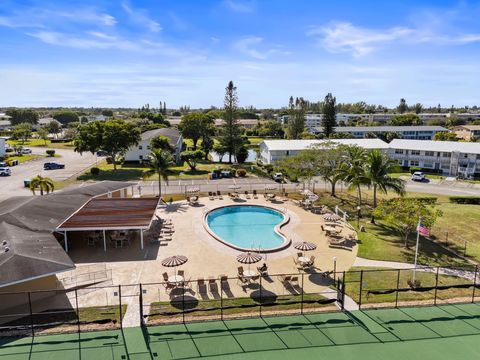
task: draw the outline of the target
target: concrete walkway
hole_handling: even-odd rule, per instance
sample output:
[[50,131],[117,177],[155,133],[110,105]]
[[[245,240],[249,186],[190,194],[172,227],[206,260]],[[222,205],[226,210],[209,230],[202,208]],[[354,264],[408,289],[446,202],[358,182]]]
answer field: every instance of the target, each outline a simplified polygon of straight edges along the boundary
[[[358,267],[379,267],[397,269],[414,269],[414,264],[408,263],[397,262],[389,261],[381,261],[368,259],[357,257],[355,261],[353,266]],[[439,267],[439,274],[443,275],[459,277],[469,280],[474,281],[475,271],[471,271],[460,269],[449,268],[443,267]],[[431,272],[433,273],[437,271],[437,267],[431,266],[417,265],[417,271]],[[479,277],[480,274],[477,274],[477,282]]]

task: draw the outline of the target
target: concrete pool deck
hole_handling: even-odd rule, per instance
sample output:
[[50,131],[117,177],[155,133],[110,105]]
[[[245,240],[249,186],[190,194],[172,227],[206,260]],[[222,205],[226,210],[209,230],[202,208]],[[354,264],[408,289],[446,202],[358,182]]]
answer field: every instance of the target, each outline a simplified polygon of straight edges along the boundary
[[[223,244],[211,236],[204,227],[203,221],[205,212],[214,208],[240,203],[225,196],[221,199],[211,200],[207,197],[201,197],[198,206],[189,206],[185,200],[158,207],[157,215],[164,219],[171,219],[174,226],[172,240],[159,245],[146,242],[144,250],[140,250],[138,241],[134,241],[130,247],[121,249],[109,248],[106,252],[99,248],[78,247],[68,253],[80,267],[72,273],[79,272],[82,267],[106,264],[107,269],[111,270],[111,278],[107,285],[120,285],[158,283],[163,281],[162,273],[172,274],[175,270],[161,266],[161,260],[172,255],[183,255],[188,257],[188,262],[177,268],[185,271],[185,279],[195,280],[199,278],[219,278],[221,274],[232,278],[229,282],[229,297],[247,297],[258,288],[258,283],[251,287],[242,287],[235,281],[238,266],[249,267],[236,262],[236,256],[241,252]],[[308,241],[317,244],[316,250],[307,252],[306,256],[315,256],[315,273],[304,273],[304,292],[319,294],[328,290],[331,281],[321,276],[320,271],[333,271],[333,257],[336,257],[336,272],[346,271],[353,266],[357,253],[358,246],[348,249],[330,248],[325,234],[320,228],[325,222],[322,216],[302,209],[291,201],[266,201],[261,195],[256,199],[239,200],[244,204],[264,205],[288,213],[290,220],[282,229],[283,233],[292,240],[292,245],[283,250],[265,255],[269,274],[300,274],[293,261],[299,251],[292,246],[297,241]],[[118,301],[112,292],[103,289],[84,293],[80,300],[80,306],[93,306],[107,303],[112,304]],[[163,301],[170,301],[171,297],[161,285],[144,285],[144,303]],[[268,281],[262,281],[262,291],[268,291],[277,295],[290,294],[278,277],[273,277]],[[137,305],[139,290],[138,285],[122,288],[122,295],[131,296],[126,303],[133,309]],[[189,295],[200,298],[196,284],[191,284]],[[344,226],[343,231],[346,236],[354,231]],[[207,299],[216,299],[218,295],[208,292]],[[255,270],[257,266],[261,266],[262,262],[250,266]],[[132,324],[139,324],[135,318]],[[137,316],[134,310],[132,315]]]

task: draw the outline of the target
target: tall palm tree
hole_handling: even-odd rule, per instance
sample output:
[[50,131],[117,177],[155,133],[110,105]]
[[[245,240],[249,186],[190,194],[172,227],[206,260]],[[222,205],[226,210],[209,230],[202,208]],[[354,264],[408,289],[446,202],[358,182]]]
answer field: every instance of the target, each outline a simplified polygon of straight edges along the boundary
[[368,180],[366,176],[365,167],[366,153],[364,149],[360,147],[355,145],[356,146],[349,146],[345,147],[345,158],[338,167],[337,172],[339,177],[345,182],[349,185],[349,189],[357,189],[358,198],[358,206],[362,205],[361,204],[361,185],[368,184]]
[[144,178],[157,174],[158,176],[159,197],[161,200],[161,184],[162,178],[168,185],[168,171],[170,167],[174,165],[173,157],[169,151],[160,149],[152,149],[148,156],[149,160],[148,164],[150,169],[144,173]]
[[32,179],[31,180],[29,187],[33,194],[35,195],[35,192],[37,188],[40,190],[40,195],[44,196],[44,192],[49,193],[54,191],[54,185],[53,180],[47,177],[43,177],[40,175],[38,175]]
[[390,190],[402,196],[405,194],[405,182],[401,179],[391,177],[389,174],[393,172],[395,167],[397,167],[397,163],[379,150],[376,149],[369,152],[367,156],[366,169],[366,176],[368,180],[368,186],[373,188],[373,207],[377,208],[377,190],[385,194]]

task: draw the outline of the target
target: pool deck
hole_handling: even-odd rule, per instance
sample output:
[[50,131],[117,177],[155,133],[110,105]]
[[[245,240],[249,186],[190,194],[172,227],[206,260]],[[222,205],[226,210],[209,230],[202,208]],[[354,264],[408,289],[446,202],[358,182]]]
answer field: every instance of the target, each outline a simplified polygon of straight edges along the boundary
[[[144,250],[140,250],[138,240],[128,248],[120,249],[108,248],[106,253],[102,248],[90,248],[78,247],[69,253],[80,267],[93,266],[106,263],[107,269],[111,270],[112,278],[107,285],[159,283],[163,281],[162,273],[172,274],[175,270],[161,266],[161,260],[172,255],[183,255],[188,257],[188,262],[177,269],[184,270],[186,279],[211,278],[218,279],[221,274],[231,278],[228,297],[247,297],[258,288],[257,283],[250,286],[240,286],[236,280],[238,267],[243,266],[246,270],[249,265],[243,265],[235,261],[239,251],[225,245],[212,237],[204,228],[203,219],[206,211],[219,207],[240,203],[224,196],[222,200],[202,197],[198,206],[190,206],[184,201],[175,202],[170,205],[159,207],[156,214],[162,218],[171,219],[175,229],[172,240],[159,245],[146,243]],[[317,244],[316,250],[307,252],[307,256],[315,256],[315,272],[304,274],[304,292],[309,293],[321,293],[328,290],[331,281],[319,275],[319,271],[333,271],[333,256],[337,259],[337,272],[348,270],[354,263],[357,253],[357,245],[350,249],[330,248],[321,226],[325,222],[322,216],[302,209],[291,201],[266,201],[261,194],[258,199],[240,200],[244,204],[265,205],[288,213],[291,221],[282,228],[285,235],[292,239],[292,243],[305,240]],[[290,246],[283,250],[265,255],[269,274],[296,274],[301,276],[293,261],[299,251]],[[110,291],[99,290],[85,293],[80,300],[80,306],[95,306],[118,301]],[[145,285],[146,292],[144,298],[145,303],[172,300],[161,285]],[[286,289],[279,277],[273,277],[261,283],[264,292],[270,291],[277,295],[286,295],[299,292],[291,289]],[[139,293],[138,285],[122,288],[122,295],[132,295],[132,302],[128,302],[129,307],[136,304],[133,296]],[[192,283],[190,296],[199,297],[196,285]],[[209,292],[206,297],[212,299],[218,298],[218,294]],[[350,229],[344,227],[345,234],[352,233]],[[250,265],[255,270],[261,263]],[[131,324],[138,324],[137,319],[133,319]],[[135,314],[134,310],[127,312]]]

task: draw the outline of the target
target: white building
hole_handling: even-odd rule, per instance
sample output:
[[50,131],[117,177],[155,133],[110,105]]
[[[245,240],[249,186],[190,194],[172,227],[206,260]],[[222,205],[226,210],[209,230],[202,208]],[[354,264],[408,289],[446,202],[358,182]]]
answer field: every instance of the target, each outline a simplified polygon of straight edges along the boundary
[[7,139],[0,137],[0,157],[2,157],[3,158],[6,154],[6,140]]
[[[448,132],[448,129],[440,126],[358,126],[354,127],[335,127],[335,133],[345,133],[350,134],[356,138],[365,138],[366,135],[370,133],[379,134],[391,133],[392,132],[397,133],[404,139],[428,140],[432,140],[436,133],[441,132]],[[322,133],[324,128],[316,128],[312,130],[314,134]]]
[[178,163],[180,160],[180,154],[182,150],[183,142],[183,138],[178,130],[174,128],[161,128],[147,131],[141,134],[141,139],[138,145],[129,149],[126,153],[124,157],[126,161],[135,161],[142,162],[148,159],[148,155],[150,152],[150,143],[151,139],[157,136],[163,136],[169,139],[170,144],[174,150],[173,153],[175,160]]
[[105,121],[109,119],[110,117],[102,115],[91,115],[87,116],[87,122],[98,121]]
[[433,169],[437,170],[443,174],[453,176],[462,176],[467,177],[480,173],[480,143],[443,141],[427,141],[413,140],[395,139],[389,145],[390,149],[389,152],[390,156],[402,166],[409,167],[417,167],[425,169]]
[[303,139],[299,140],[265,140],[260,143],[260,153],[259,157],[263,164],[271,164],[276,161],[285,157],[293,156],[299,153],[300,151],[308,149],[317,144],[320,144],[329,141],[339,144],[352,145],[356,145],[366,149],[388,149],[388,144],[380,139],[339,139],[329,140],[307,139]]

